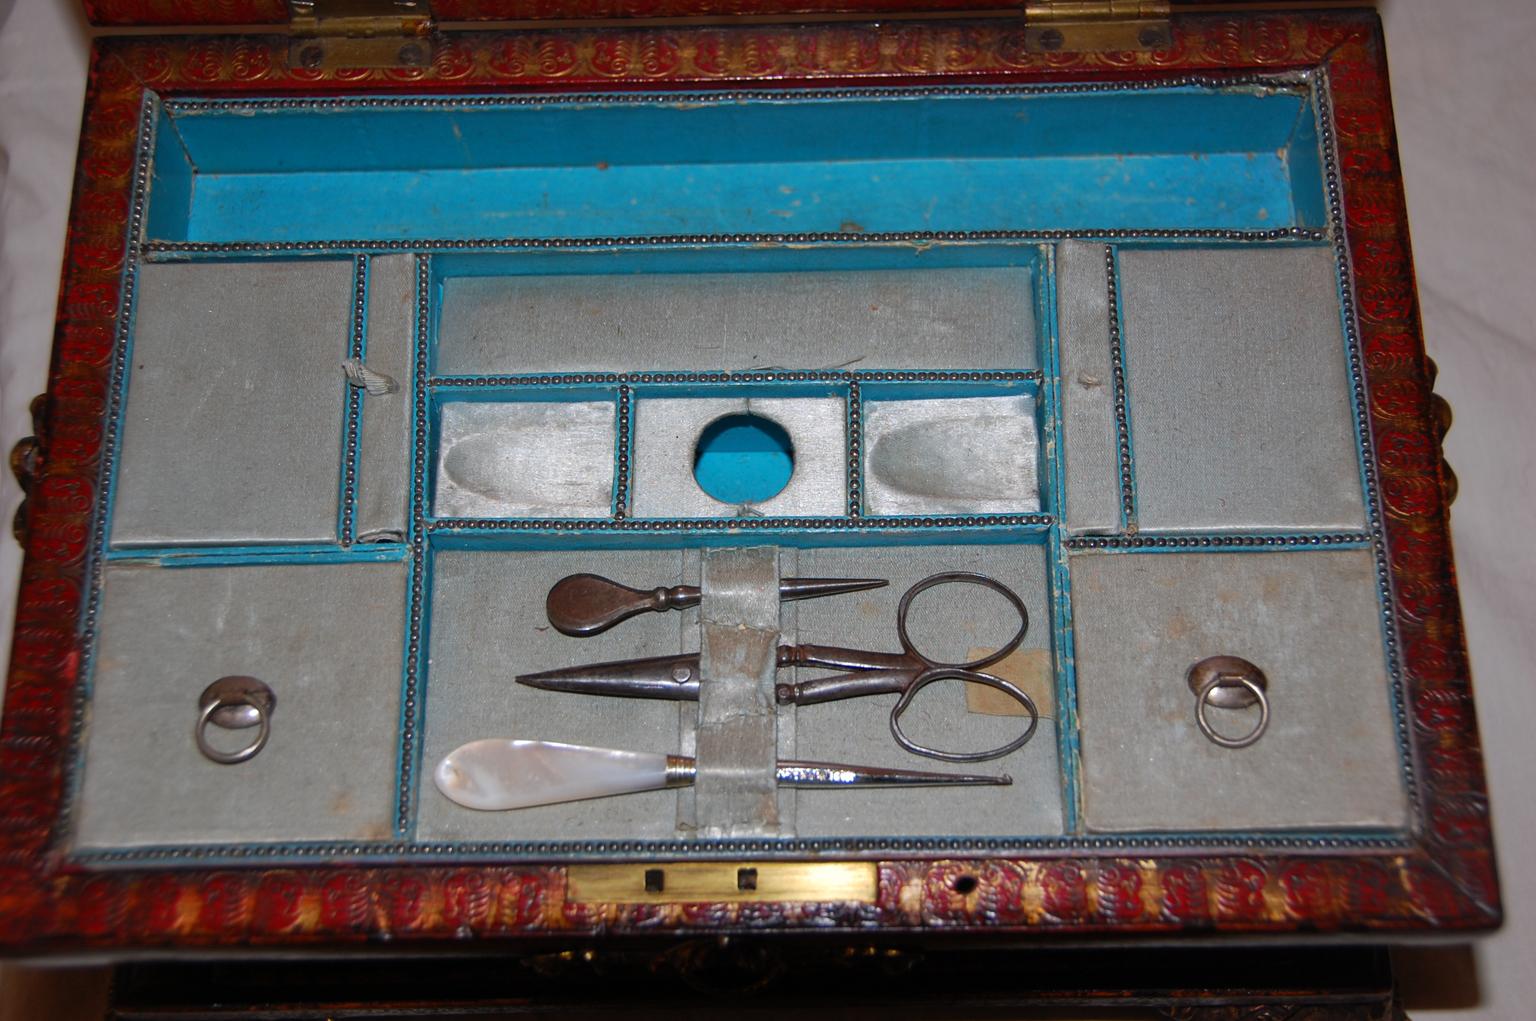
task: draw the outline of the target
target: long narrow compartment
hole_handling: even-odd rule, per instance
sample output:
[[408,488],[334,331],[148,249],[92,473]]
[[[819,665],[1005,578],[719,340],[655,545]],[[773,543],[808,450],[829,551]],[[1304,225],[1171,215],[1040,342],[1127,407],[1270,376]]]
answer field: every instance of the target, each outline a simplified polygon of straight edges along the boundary
[[156,240],[223,243],[351,239],[375,240],[633,236],[720,233],[1149,229],[1265,229],[1321,225],[1325,215],[1311,105],[1304,82],[1273,75],[1208,86],[1077,90],[1055,86],[834,92],[551,96],[533,100],[439,97],[264,102],[181,98],[166,102],[159,129],[149,233]]

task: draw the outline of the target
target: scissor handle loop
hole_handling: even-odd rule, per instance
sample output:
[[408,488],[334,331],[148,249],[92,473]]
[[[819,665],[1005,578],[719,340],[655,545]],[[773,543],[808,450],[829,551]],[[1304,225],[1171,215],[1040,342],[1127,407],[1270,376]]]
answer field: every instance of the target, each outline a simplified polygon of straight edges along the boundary
[[[940,666],[923,672],[906,688],[893,708],[889,719],[892,736],[903,748],[918,755],[950,762],[977,762],[1003,757],[1021,748],[1032,738],[1038,726],[1039,716],[1036,704],[1028,694],[1010,682],[993,675],[959,667]],[[1003,692],[1024,707],[1030,718],[1029,723],[1022,735],[1004,746],[978,752],[950,752],[921,745],[906,736],[900,725],[900,719],[920,691],[929,685],[944,680],[957,680],[984,685]]]
[[[1018,648],[1024,639],[1029,623],[1028,612],[1021,598],[1009,588],[991,577],[971,572],[957,572],[936,573],[918,582],[906,591],[898,604],[897,625],[900,641],[905,651],[933,669],[949,669],[977,671],[1000,661]],[[909,636],[907,625],[909,607],[916,596],[929,589],[948,583],[972,584],[993,590],[1007,599],[1019,613],[1021,624],[1011,640],[993,653],[977,660],[952,663],[933,660],[921,652]],[[1016,687],[1011,692],[1028,700]],[[974,761],[968,758],[954,761]]]

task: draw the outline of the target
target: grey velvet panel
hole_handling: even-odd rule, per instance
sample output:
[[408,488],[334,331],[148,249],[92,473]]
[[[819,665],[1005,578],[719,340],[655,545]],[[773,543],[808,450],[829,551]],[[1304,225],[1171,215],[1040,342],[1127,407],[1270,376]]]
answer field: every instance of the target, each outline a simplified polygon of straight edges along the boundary
[[118,545],[175,543],[318,542],[336,539],[344,383],[341,368],[349,343],[353,268],[350,261],[259,261],[240,263],[146,264],[139,271],[132,355],[111,538]]
[[[697,650],[697,618],[682,613],[643,614],[591,639],[568,638],[550,627],[543,607],[547,591],[560,577],[577,572],[595,572],[636,587],[681,584],[682,555],[679,551],[549,553],[454,551],[435,554],[429,670],[421,776],[428,777],[441,757],[465,742],[495,737],[544,739],[593,746],[676,753],[680,712],[696,713],[694,703],[597,697],[537,690],[514,683],[517,674],[574,665]],[[569,839],[670,839],[675,838],[677,791],[662,791],[506,812],[476,812],[448,801],[425,779],[420,792],[417,834],[421,840],[468,839],[546,840]]]
[[[1043,718],[1032,741],[1008,757],[981,763],[951,764],[915,756],[901,749],[890,735],[887,722],[895,695],[860,698],[796,708],[795,758],[951,772],[1009,773],[1013,786],[849,791],[797,791],[797,831],[804,837],[872,835],[1041,835],[1062,833],[1061,788],[1054,723]],[[785,604],[786,632],[792,627],[797,641],[897,652],[896,606],[908,586],[939,571],[968,570],[993,576],[1015,590],[1032,614],[1024,648],[1051,648],[1046,557],[1041,547],[949,546],[909,548],[800,550],[796,571],[805,576],[885,577],[889,587],[831,598]],[[915,600],[910,622],[913,638],[937,658],[966,658],[971,649],[1000,646],[1017,627],[1017,617],[1000,597],[972,585],[934,589]],[[961,684],[941,684],[927,689],[903,719],[909,733],[916,739],[945,748],[968,750],[1002,745],[1022,731],[1023,719],[968,713]],[[797,670],[800,681],[818,674]]]
[[1032,272],[1026,268],[913,269],[909,270],[452,278],[445,281],[436,370],[444,374],[683,369],[698,371],[769,367],[946,368],[1017,369],[1037,366]]
[[1114,394],[1107,269],[1104,245],[1066,240],[1057,246],[1056,267],[1063,423],[1065,433],[1064,454],[1066,527],[1073,534],[1117,532],[1121,524],[1121,492]]
[[433,511],[439,517],[606,517],[611,513],[616,441],[616,408],[610,401],[586,402],[455,402],[444,405],[441,414],[434,480]]
[[373,256],[369,261],[366,366],[393,378],[400,387],[394,394],[363,395],[357,483],[356,535],[361,539],[403,536],[406,521],[410,463],[409,451],[411,404],[412,356],[415,328],[416,256],[407,254]]
[[[1363,550],[1252,554],[1086,554],[1073,557],[1071,567],[1085,824],[1094,831],[1403,827],[1409,817],[1394,734],[1371,552]],[[1242,656],[1266,671],[1272,712],[1269,729],[1257,744],[1242,750],[1221,749],[1199,733],[1185,672],[1198,660],[1217,653]],[[1210,721],[1221,733],[1239,734],[1257,718],[1257,708],[1244,712],[1211,710]]]
[[1028,513],[1039,509],[1038,450],[1033,396],[994,397],[889,401],[873,400],[864,403],[865,487],[867,512],[880,515]]
[[742,508],[714,499],[699,486],[693,472],[696,444],[707,426],[723,416],[749,412],[772,420],[787,430],[793,446],[794,472],[783,490],[771,498],[748,506],[760,515],[828,516],[847,513],[847,450],[846,405],[841,398],[646,398],[634,402],[633,513],[636,517],[735,517]]
[[[105,571],[99,638],[86,734],[84,772],[74,842],[80,848],[173,844],[388,839],[392,832],[405,607],[405,565],[391,563],[187,568],[111,565]],[[213,680],[228,674],[256,675],[270,685],[276,698],[269,744],[255,758],[238,765],[217,765],[198,753],[193,734],[201,691]],[[256,732],[210,729],[211,742],[232,749],[248,742]]]
[[1364,512],[1333,252],[1325,247],[1123,250],[1119,259],[1139,523],[1143,530],[1238,529],[1337,529],[1363,526]]
[[776,777],[777,749],[775,684],[780,636],[779,557],[775,547],[706,550],[702,558],[700,617],[700,693],[696,739],[695,817],[700,837],[771,835],[780,832]]

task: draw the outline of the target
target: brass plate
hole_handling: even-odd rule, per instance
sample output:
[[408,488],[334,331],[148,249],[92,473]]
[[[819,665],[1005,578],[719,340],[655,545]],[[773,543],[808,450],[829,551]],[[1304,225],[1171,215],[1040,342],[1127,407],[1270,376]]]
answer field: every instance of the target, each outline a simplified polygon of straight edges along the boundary
[[878,873],[874,862],[666,862],[658,863],[572,865],[567,867],[566,901],[580,903],[849,902],[874,903],[877,897]]
[[1169,48],[1172,44],[1171,30],[1167,19],[1140,19],[1120,21],[1063,21],[1040,25],[1025,24],[1025,48],[1028,52],[1049,53],[1145,52]]

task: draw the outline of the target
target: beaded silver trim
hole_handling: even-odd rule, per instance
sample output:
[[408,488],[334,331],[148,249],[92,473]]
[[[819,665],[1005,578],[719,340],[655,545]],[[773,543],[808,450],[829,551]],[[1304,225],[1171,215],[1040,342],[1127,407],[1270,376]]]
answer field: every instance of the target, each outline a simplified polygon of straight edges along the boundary
[[1105,253],[1112,373],[1112,382],[1118,451],[1122,528],[1134,532],[1137,524],[1134,465],[1131,441],[1128,396],[1123,339],[1123,326],[1119,290],[1119,269],[1116,249],[1112,246],[1105,246]]
[[1051,514],[1034,514],[921,517],[888,517],[860,516],[804,518],[762,517],[583,519],[543,519],[443,518],[427,520],[425,527],[429,534],[525,531],[560,533],[583,532],[725,532],[779,530],[802,532],[869,532],[891,530],[946,528],[1025,527],[1045,530],[1055,521]]
[[1035,244],[1067,240],[1132,241],[1192,240],[1248,244],[1267,242],[1323,242],[1329,240],[1327,231],[1312,228],[1290,227],[1258,230],[1188,228],[1150,229],[1111,228],[1070,230],[1005,230],[767,233],[763,232],[579,237],[428,238],[404,240],[352,239],[246,242],[148,241],[142,249],[147,255],[164,257],[242,254],[352,254],[356,253],[589,249],[678,246],[750,246],[824,244],[868,245],[1019,242]]
[[862,396],[858,379],[848,383],[846,396],[847,408],[847,478],[845,487],[847,495],[847,513],[850,518],[860,518],[863,514],[863,474],[862,465],[863,443],[862,437],[863,421]]
[[823,382],[852,384],[861,383],[939,382],[943,383],[1042,382],[1042,370],[854,370],[836,369],[802,370],[765,369],[721,372],[660,371],[644,372],[560,372],[536,374],[452,376],[432,376],[427,383],[431,388],[440,390],[532,386],[608,385],[620,387],[681,384],[703,386],[761,383]]
[[617,438],[615,496],[613,515],[614,520],[623,520],[628,517],[631,498],[631,461],[634,438],[631,388],[626,384],[620,384],[618,393],[617,416]]
[[355,109],[483,109],[583,105],[711,105],[809,100],[980,97],[1094,93],[1137,92],[1183,87],[1224,88],[1259,86],[1272,91],[1306,92],[1311,82],[1305,72],[1278,72],[1274,73],[1190,74],[1135,81],[1007,85],[856,87],[824,89],[780,89],[769,93],[741,89],[725,91],[539,94],[437,97],[433,96],[387,96],[271,98],[264,99],[191,97],[167,99],[164,107],[169,114],[200,112],[252,113],[274,111],[330,112]]
[[1369,532],[1275,534],[1255,533],[1210,533],[1169,535],[1083,536],[1064,539],[1064,546],[1072,551],[1182,550],[1212,548],[1261,548],[1290,549],[1327,546],[1333,547],[1367,546],[1373,541]]
[[1180,834],[1103,837],[884,837],[686,840],[321,842],[262,845],[219,844],[195,847],[156,847],[80,852],[69,859],[76,864],[112,866],[200,862],[231,863],[285,859],[325,863],[332,859],[392,863],[401,859],[530,860],[543,864],[574,860],[622,858],[640,856],[661,859],[674,856],[694,860],[718,858],[769,858],[816,853],[868,858],[948,856],[957,853],[1066,853],[1138,851],[1152,855],[1187,849],[1213,855],[1245,853],[1254,849],[1317,851],[1400,851],[1414,848],[1411,839],[1402,835],[1373,833],[1326,836],[1299,834],[1221,832],[1195,837]]
[[413,389],[412,478],[408,535],[410,547],[410,585],[405,672],[400,721],[396,827],[397,836],[409,833],[414,821],[416,763],[419,756],[418,707],[424,695],[423,662],[426,654],[423,645],[427,564],[425,494],[428,435],[428,389],[425,383],[429,370],[429,337],[431,321],[431,257],[420,254],[417,259],[415,355],[412,384]]
[[[339,538],[343,547],[349,547],[355,542],[355,526],[359,440],[363,402],[361,389],[347,384],[345,388],[347,397],[344,440],[343,467],[343,485],[341,497],[341,524]],[[357,363],[362,363],[366,355],[365,338],[368,283],[370,256],[358,254],[354,261],[354,292],[349,357]]]

